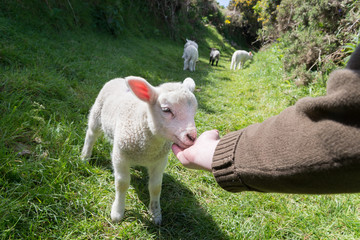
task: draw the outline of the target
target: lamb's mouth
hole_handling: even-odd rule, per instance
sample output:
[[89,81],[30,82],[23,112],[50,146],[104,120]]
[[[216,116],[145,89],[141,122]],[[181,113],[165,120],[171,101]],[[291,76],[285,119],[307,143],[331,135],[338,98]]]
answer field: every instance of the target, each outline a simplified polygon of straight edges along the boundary
[[176,141],[173,142],[181,148],[184,149],[191,147],[193,144],[186,144],[182,141],[176,136],[175,135]]

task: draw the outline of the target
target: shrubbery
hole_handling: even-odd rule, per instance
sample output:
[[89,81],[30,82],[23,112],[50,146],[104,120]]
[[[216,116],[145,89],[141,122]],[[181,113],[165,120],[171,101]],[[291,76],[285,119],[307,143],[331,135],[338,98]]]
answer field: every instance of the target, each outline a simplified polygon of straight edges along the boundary
[[342,64],[345,58],[350,55],[359,41],[360,19],[360,0],[307,0],[232,0],[228,9],[221,9],[215,0],[102,0],[48,0],[44,1],[30,0],[0,0],[0,14],[30,24],[39,28],[52,28],[56,31],[78,28],[93,28],[120,37],[128,33],[149,37],[164,35],[173,39],[180,40],[187,38],[200,41],[204,24],[213,24],[236,48],[258,48],[269,43],[277,42],[283,50],[284,69],[288,72],[308,76],[303,82],[305,84],[311,80],[314,72],[325,73],[330,71],[336,65]]
[[252,45],[259,46],[259,44],[256,44],[257,36],[257,32],[261,25],[259,21],[257,20],[257,16],[254,12],[254,8],[257,2],[256,0],[232,0],[229,5],[227,11],[225,11],[226,18],[225,25],[226,31],[229,35],[227,37],[237,42],[241,42],[242,39],[245,39],[248,45]]
[[86,29],[94,29],[109,33],[115,36],[120,36],[129,32],[137,34],[139,32],[146,35],[152,34],[156,29],[154,22],[154,15],[152,14],[146,1],[136,0],[70,0],[47,0],[43,1],[33,0],[21,0],[17,1],[7,0],[0,0],[0,13],[4,16],[27,24],[42,29],[47,28],[51,28],[57,31],[70,30],[79,28]]
[[163,26],[163,30],[168,33],[170,37],[174,39],[183,38],[191,38],[194,40],[199,37],[197,33],[202,29],[204,24],[213,23],[211,24],[218,25],[222,23],[222,15],[219,9],[219,7],[215,0],[147,0],[152,13],[157,17],[157,26]]
[[[243,31],[250,35],[250,39],[254,37],[254,30],[257,34],[257,39],[263,44],[277,42],[281,45],[284,52],[283,56],[284,68],[287,72],[296,73],[292,76],[307,76],[298,81],[301,84],[305,84],[312,80],[313,72],[326,73],[333,69],[335,65],[342,64],[345,57],[351,54],[359,40],[358,39],[360,27],[360,0],[353,1],[349,0],[340,1],[338,0],[311,0],[307,1],[299,0],[233,0],[229,8],[236,12],[231,16],[240,16],[240,24],[234,21],[235,17],[231,17],[231,21],[235,28],[246,29],[246,26],[252,30]],[[347,46],[345,52],[344,49],[345,44]]]
[[[342,63],[346,53],[342,51],[345,44],[351,41],[358,33],[360,25],[359,18],[360,13],[359,10],[360,2],[323,0],[319,1],[283,0],[280,5],[277,12],[277,27],[278,41],[282,42],[285,51],[284,58],[284,69],[289,72],[294,70],[297,71],[301,70],[310,72],[315,71],[322,73],[326,73],[333,69],[335,64],[338,65]],[[292,9],[292,14],[289,16],[289,9]]]
[[223,22],[222,14],[219,9],[219,6],[215,0],[105,0],[47,0],[43,1],[33,0],[20,0],[16,1],[8,0],[0,0],[0,13],[7,17],[22,21],[39,28],[44,28],[49,27],[58,31],[77,28],[94,28],[111,34],[118,37],[129,32],[137,34],[140,33],[146,36],[162,34],[173,39],[198,38],[197,33],[203,29],[203,24],[210,23],[218,25]]

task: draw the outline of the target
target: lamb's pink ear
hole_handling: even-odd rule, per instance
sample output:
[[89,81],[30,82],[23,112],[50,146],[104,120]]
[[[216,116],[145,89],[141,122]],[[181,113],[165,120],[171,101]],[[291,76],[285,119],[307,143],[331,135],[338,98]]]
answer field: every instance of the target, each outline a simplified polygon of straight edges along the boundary
[[128,86],[135,95],[137,97],[141,100],[153,104],[156,100],[157,95],[153,86],[150,84],[144,79],[140,77],[135,77],[131,76],[125,78],[126,82]]
[[249,56],[252,56],[252,54],[253,53],[249,52]]

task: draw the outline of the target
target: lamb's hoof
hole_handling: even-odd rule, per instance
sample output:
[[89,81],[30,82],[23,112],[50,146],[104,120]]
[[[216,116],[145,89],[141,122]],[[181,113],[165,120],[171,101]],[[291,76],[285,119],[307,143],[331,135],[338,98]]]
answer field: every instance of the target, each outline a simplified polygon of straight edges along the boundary
[[151,211],[150,209],[150,214],[152,222],[157,225],[161,225],[162,219],[161,209],[160,211]]
[[80,158],[81,162],[85,164],[85,165],[89,165],[90,163],[90,159],[86,159]]
[[80,156],[80,160],[85,163],[89,163],[89,161],[91,157],[92,156],[90,156],[83,154],[81,155]]
[[156,216],[152,216],[152,222],[157,225],[161,225],[162,219],[161,213],[160,215]]
[[121,213],[113,211],[112,210],[111,215],[112,222],[117,223],[121,221],[124,217],[124,213]]

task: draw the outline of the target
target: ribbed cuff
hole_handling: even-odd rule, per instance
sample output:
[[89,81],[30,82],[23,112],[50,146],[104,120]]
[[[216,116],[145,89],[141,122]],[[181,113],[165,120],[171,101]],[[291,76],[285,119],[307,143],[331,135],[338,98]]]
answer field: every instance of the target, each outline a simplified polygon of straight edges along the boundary
[[249,190],[243,183],[238,175],[237,175],[234,163],[235,153],[236,147],[239,140],[242,134],[242,130],[238,130],[240,131],[232,132],[222,137],[215,150],[214,157],[213,155],[212,171],[215,178],[219,185],[224,189],[230,192],[237,192]]

